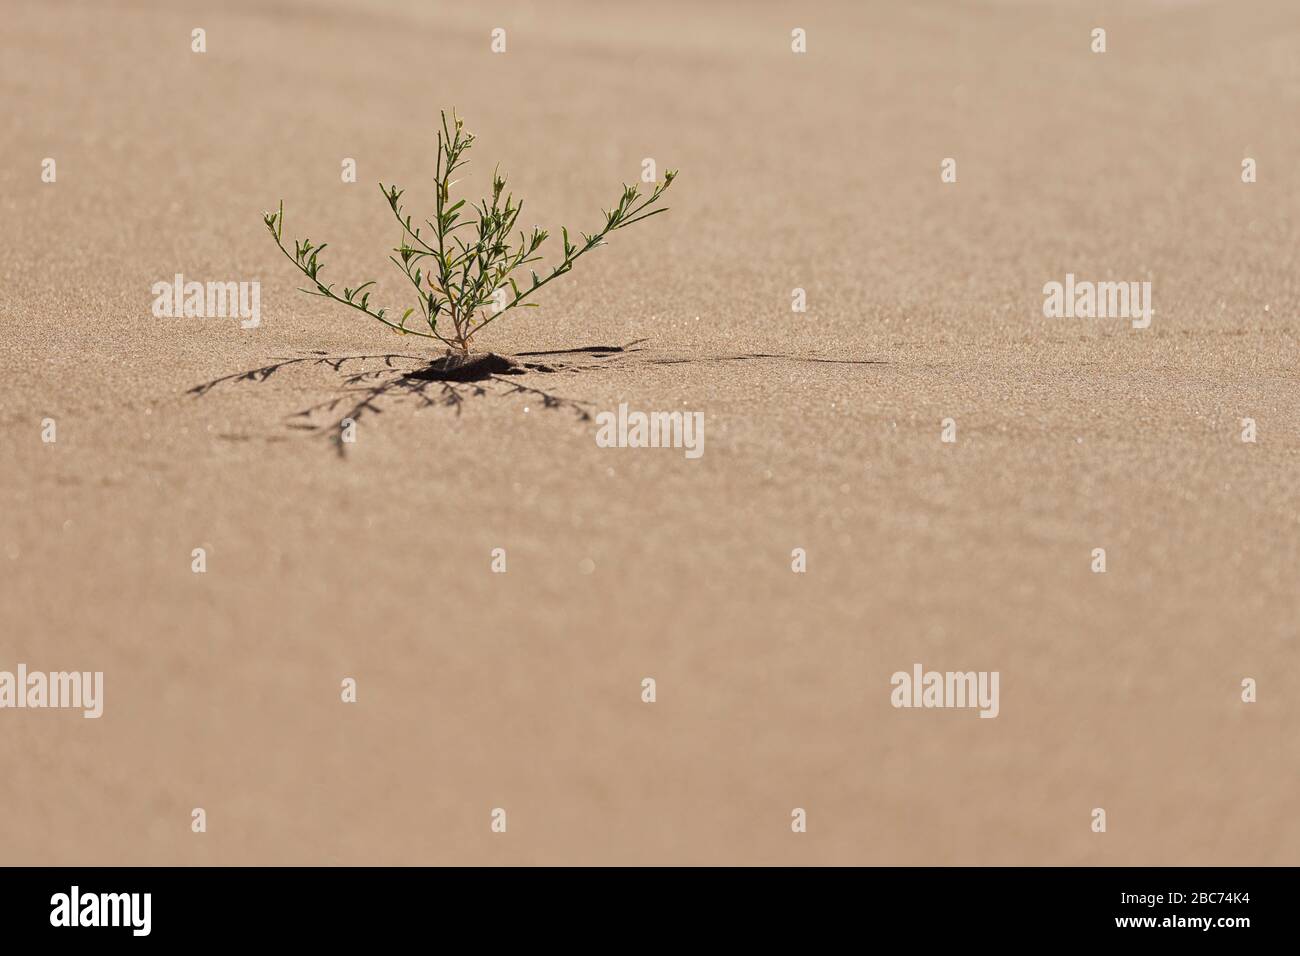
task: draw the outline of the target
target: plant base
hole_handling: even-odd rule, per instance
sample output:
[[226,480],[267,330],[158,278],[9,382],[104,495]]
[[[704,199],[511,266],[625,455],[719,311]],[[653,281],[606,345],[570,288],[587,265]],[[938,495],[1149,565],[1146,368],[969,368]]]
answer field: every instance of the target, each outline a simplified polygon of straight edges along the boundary
[[437,359],[425,368],[409,373],[408,377],[417,379],[455,381],[475,381],[489,378],[495,375],[506,375],[523,374],[524,370],[515,359],[489,352],[472,352],[467,355],[451,353]]

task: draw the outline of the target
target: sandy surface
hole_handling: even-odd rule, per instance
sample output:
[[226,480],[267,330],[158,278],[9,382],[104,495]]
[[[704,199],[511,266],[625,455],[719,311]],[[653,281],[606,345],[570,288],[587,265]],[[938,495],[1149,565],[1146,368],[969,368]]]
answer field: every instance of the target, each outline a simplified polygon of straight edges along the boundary
[[[1300,864],[1297,632],[1300,628],[1300,377],[1296,373],[1300,191],[1300,11],[1293,2],[1119,2],[703,3],[85,2],[9,0],[0,37],[0,311],[3,322],[0,666],[104,671],[105,714],[0,710],[0,861],[7,863]],[[508,384],[382,397],[344,456],[303,423],[333,427],[343,407],[294,417],[321,402],[356,400],[345,373],[383,370],[383,359],[287,365],[263,381],[229,381],[196,398],[191,387],[286,358],[433,354],[356,314],[302,294],[259,219],[283,197],[290,235],[330,241],[335,281],[378,277],[390,309],[407,306],[385,251],[397,237],[376,180],[406,185],[417,208],[429,203],[437,108],[455,106],[479,138],[463,194],[477,197],[498,160],[539,224],[588,229],[645,157],[682,170],[666,215],[620,234],[483,343],[502,353],[649,340],[598,367],[510,380],[565,399],[557,408]],[[706,452],[602,448],[569,404],[705,412]],[[1065,275],[1153,283],[1156,318],[1145,332],[1113,319],[1044,319],[1042,288]],[[889,675],[919,661],[930,669],[999,671],[1001,714],[891,708]],[[150,285],[180,272],[191,279],[262,282],[262,327],[245,332],[233,318],[154,318]],[[942,158],[958,158],[958,183],[939,183]],[[1109,29],[1107,54],[1088,51],[1095,25]],[[789,52],[794,26],[808,30],[808,54]],[[1259,182],[1239,181],[1244,156],[1258,159]],[[507,28],[507,54],[488,51],[495,26]],[[342,158],[356,158],[359,183],[340,182]],[[491,549],[507,549],[508,573],[490,572]],[[190,52],[191,28],[207,29],[207,53]],[[57,159],[57,183],[40,182],[41,158]],[[344,677],[358,680],[358,703],[339,701]],[[793,807],[808,810],[808,833],[791,833]],[[807,289],[808,313],[791,313],[792,288]],[[1094,547],[1107,548],[1108,573],[1090,572]],[[489,831],[494,807],[508,810],[507,833]],[[1240,441],[1241,418],[1257,420],[1258,442]],[[790,572],[794,547],[807,549],[808,573]],[[956,419],[958,442],[940,443],[943,417]],[[1107,833],[1090,831],[1092,808],[1107,809]],[[207,810],[207,833],[191,833],[193,807]],[[1245,677],[1258,681],[1258,703],[1240,701]],[[640,701],[642,678],[657,680],[657,702]]]

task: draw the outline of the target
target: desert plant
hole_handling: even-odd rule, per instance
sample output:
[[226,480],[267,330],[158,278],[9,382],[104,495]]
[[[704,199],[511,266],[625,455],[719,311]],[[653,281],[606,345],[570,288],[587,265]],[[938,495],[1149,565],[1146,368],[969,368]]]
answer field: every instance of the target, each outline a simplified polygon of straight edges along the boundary
[[[474,336],[491,322],[517,306],[536,307],[537,303],[524,301],[538,289],[570,271],[579,257],[603,244],[610,233],[668,210],[660,207],[649,211],[675,179],[677,170],[670,170],[645,198],[637,185],[625,185],[616,206],[604,211],[605,225],[594,234],[580,233],[581,242],[572,243],[567,228],[562,228],[563,259],[543,276],[530,268],[531,283],[521,288],[513,273],[543,257],[538,253],[550,234],[535,226],[529,234],[519,230],[517,245],[511,240],[523,203],[505,191],[506,179],[494,170],[491,199],[480,200],[469,219],[465,199],[451,201],[452,174],[466,163],[465,155],[475,140],[453,111],[450,122],[443,111],[438,138],[434,220],[423,220],[427,231],[415,225],[401,202],[405,190],[379,185],[402,230],[400,243],[390,258],[415,288],[425,329],[407,327],[416,307],[409,308],[395,321],[384,308],[370,309],[372,279],[356,287],[345,286],[340,295],[320,277],[326,265],[319,259],[328,243],[314,244],[308,239],[295,240],[292,253],[283,244],[284,213],[282,200],[277,211],[263,213],[264,222],[282,252],[315,286],[299,290],[355,308],[400,333],[436,339],[447,346],[449,355],[468,357]],[[469,228],[468,241],[456,231]]]

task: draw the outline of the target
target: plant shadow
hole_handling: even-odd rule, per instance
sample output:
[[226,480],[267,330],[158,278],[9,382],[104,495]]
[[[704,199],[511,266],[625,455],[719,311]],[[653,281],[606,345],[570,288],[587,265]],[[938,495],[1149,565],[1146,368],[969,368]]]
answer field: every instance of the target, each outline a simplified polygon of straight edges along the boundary
[[[188,389],[186,394],[199,399],[224,386],[265,383],[284,369],[293,367],[326,368],[338,374],[338,394],[288,415],[287,428],[328,439],[341,457],[347,453],[349,426],[394,407],[447,408],[459,415],[469,399],[522,396],[540,400],[542,408],[572,412],[579,421],[591,421],[590,402],[562,397],[540,387],[511,379],[531,374],[581,373],[629,360],[646,365],[686,365],[769,360],[850,365],[887,364],[879,360],[855,360],[763,353],[689,357],[636,355],[646,351],[643,338],[620,346],[599,345],[557,350],[522,352],[508,358],[489,353],[472,363],[456,366],[424,356],[397,353],[334,355],[316,349],[302,356],[277,358],[266,365],[218,377]],[[381,368],[348,370],[357,363],[381,361]]]
[[[589,403],[557,395],[545,389],[510,379],[533,372],[543,374],[599,368],[600,361],[635,351],[636,342],[625,346],[597,346],[559,351],[529,353],[499,363],[486,362],[480,367],[450,371],[425,356],[398,353],[335,355],[315,350],[303,356],[277,358],[268,364],[219,377],[188,389],[186,394],[199,399],[224,386],[265,383],[283,370],[294,367],[325,368],[339,374],[337,394],[290,414],[286,427],[329,439],[340,456],[346,455],[348,426],[383,413],[385,409],[404,405],[418,408],[447,407],[459,415],[468,400],[496,395],[500,397],[523,396],[539,400],[542,408],[571,411],[579,421],[590,421]],[[354,370],[357,363],[380,361],[382,368]],[[548,362],[529,360],[547,358]]]

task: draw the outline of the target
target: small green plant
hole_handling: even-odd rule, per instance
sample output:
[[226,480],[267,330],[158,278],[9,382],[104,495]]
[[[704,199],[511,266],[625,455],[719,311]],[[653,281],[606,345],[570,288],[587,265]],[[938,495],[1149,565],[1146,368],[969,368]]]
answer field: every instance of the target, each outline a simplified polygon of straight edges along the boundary
[[[263,213],[264,222],[281,251],[315,286],[300,290],[354,308],[400,333],[436,339],[447,346],[449,354],[467,358],[475,335],[490,323],[518,306],[536,307],[537,303],[524,301],[541,287],[570,271],[578,258],[604,243],[608,234],[668,210],[653,207],[678,174],[676,170],[665,171],[664,179],[644,198],[638,186],[624,184],[618,203],[604,213],[605,225],[594,234],[580,233],[581,241],[575,244],[563,227],[563,259],[543,275],[530,268],[531,280],[522,288],[513,273],[543,258],[538,253],[550,234],[535,226],[529,234],[520,229],[517,244],[511,240],[523,203],[505,191],[506,179],[494,171],[491,196],[466,209],[466,200],[451,201],[452,174],[468,161],[463,157],[475,141],[453,111],[450,124],[446,112],[441,113],[433,220],[424,219],[424,227],[414,226],[402,203],[403,189],[379,185],[402,230],[400,244],[389,257],[416,289],[421,320],[413,327],[407,326],[417,308],[407,308],[400,319],[391,318],[385,308],[372,309],[369,304],[373,279],[355,287],[344,287],[340,295],[320,277],[326,265],[319,259],[327,244],[313,244],[309,239],[295,240],[292,252],[283,244],[284,213],[282,200],[278,211]],[[457,230],[468,229],[464,239]]]

